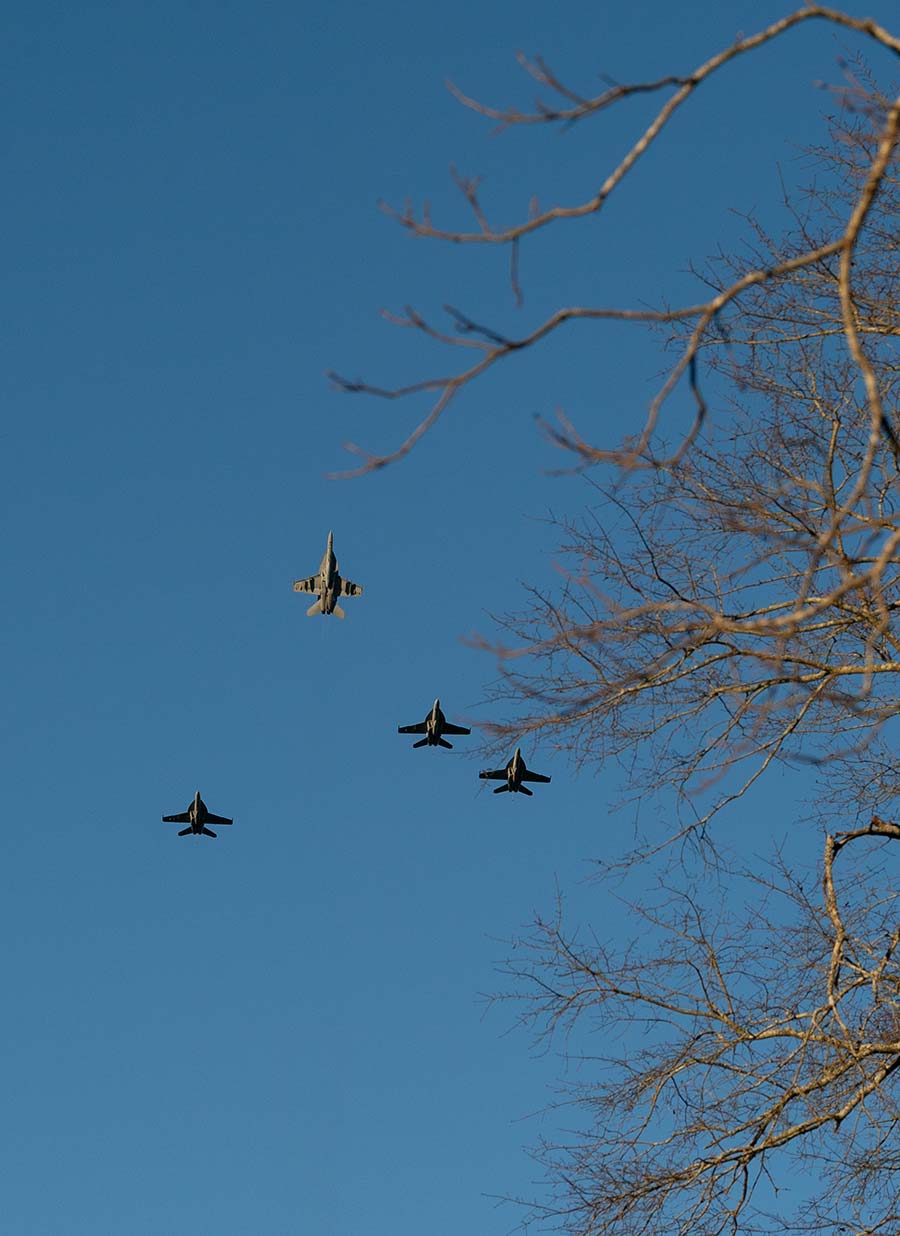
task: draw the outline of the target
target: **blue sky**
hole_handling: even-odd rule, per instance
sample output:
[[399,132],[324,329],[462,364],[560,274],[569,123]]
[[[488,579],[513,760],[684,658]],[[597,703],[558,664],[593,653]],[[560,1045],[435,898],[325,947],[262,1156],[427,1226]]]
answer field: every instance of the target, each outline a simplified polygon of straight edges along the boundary
[[[661,360],[634,332],[578,330],[473,387],[409,460],[374,477],[334,482],[348,438],[378,450],[398,444],[422,409],[340,396],[323,377],[326,368],[384,383],[422,376],[447,360],[379,319],[378,308],[457,306],[504,329],[524,330],[564,302],[638,303],[691,292],[686,265],[741,237],[737,208],[777,221],[776,157],[798,179],[797,148],[822,137],[820,79],[837,79],[836,57],[855,43],[811,27],[710,86],[599,219],[537,239],[523,251],[526,308],[511,304],[502,255],[414,242],[377,210],[377,199],[429,198],[436,216],[462,223],[447,166],[485,175],[485,203],[497,219],[514,220],[535,191],[545,203],[588,197],[649,113],[644,102],[567,134],[519,130],[499,138],[446,94],[444,78],[495,104],[531,99],[513,50],[538,53],[585,91],[603,70],[624,81],[686,71],[731,40],[790,10],[780,3],[597,3],[428,6],[225,2],[50,4],[6,5],[0,29],[5,160],[2,476],[5,682],[2,897],[4,1229],[19,1236],[310,1234],[506,1233],[516,1218],[488,1195],[529,1192],[536,1171],[523,1151],[546,1125],[524,1118],[546,1104],[555,1066],[481,1003],[508,938],[566,887],[585,917],[611,918],[585,877],[591,856],[621,852],[630,838],[631,816],[610,814],[615,775],[581,776],[550,750],[528,760],[554,779],[530,801],[482,793],[466,739],[451,752],[413,751],[395,727],[421,719],[438,694],[451,720],[478,722],[493,664],[463,641],[522,600],[520,582],[552,583],[555,543],[547,512],[577,513],[589,496],[582,481],[548,475],[561,462],[533,425],[559,405],[585,426],[617,436],[639,420]],[[331,528],[342,570],[367,589],[343,622],[307,619],[290,581],[315,570]],[[216,842],[180,841],[159,816],[184,809],[198,786],[212,810],[236,819]],[[776,781],[764,805],[786,831],[792,799]]]

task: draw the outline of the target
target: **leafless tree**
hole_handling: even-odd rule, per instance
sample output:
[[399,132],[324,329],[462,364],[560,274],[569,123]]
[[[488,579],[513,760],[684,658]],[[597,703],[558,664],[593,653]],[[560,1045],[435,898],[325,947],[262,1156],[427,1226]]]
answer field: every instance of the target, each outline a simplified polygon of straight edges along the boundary
[[814,875],[785,864],[728,879],[727,894],[714,904],[706,878],[700,887],[661,885],[655,895],[627,907],[638,929],[634,942],[620,949],[566,930],[561,906],[552,921],[537,921],[531,935],[518,941],[506,966],[521,1019],[547,1048],[557,1045],[568,1060],[567,1083],[555,1111],[565,1113],[568,1136],[547,1138],[536,1153],[548,1176],[548,1191],[540,1203],[519,1199],[537,1225],[584,1236],[661,1233],[671,1236],[718,1236],[722,1233],[844,1232],[870,1236],[900,1231],[900,1117],[894,1080],[900,1060],[900,990],[897,864],[900,827],[875,816],[867,827],[825,837],[819,892]]
[[[723,255],[695,271],[709,291],[705,298],[673,309],[566,305],[516,338],[455,310],[445,331],[411,308],[393,320],[475,361],[441,376],[390,389],[336,379],[345,390],[388,398],[430,398],[429,410],[406,441],[388,455],[363,455],[360,471],[375,470],[407,454],[469,384],[576,320],[641,322],[659,333],[675,357],[643,419],[620,442],[596,442],[563,417],[547,431],[594,489],[591,510],[562,524],[565,573],[555,591],[534,591],[527,611],[501,619],[499,699],[509,710],[494,732],[499,742],[530,732],[594,765],[615,757],[631,770],[636,791],[672,791],[686,810],[670,832],[695,835],[777,761],[806,760],[824,770],[823,803],[871,822],[827,833],[820,869],[821,895],[787,863],[739,876],[720,866],[723,892],[719,905],[677,865],[657,896],[628,903],[639,924],[634,945],[619,951],[567,929],[561,913],[518,944],[508,967],[524,1018],[546,1043],[559,1043],[577,1073],[560,1109],[572,1113],[572,1135],[549,1138],[539,1155],[548,1172],[548,1199],[526,1213],[544,1225],[580,1234],[846,1231],[865,1234],[900,1232],[895,1071],[900,1060],[900,977],[894,955],[900,936],[891,867],[900,827],[880,817],[900,789],[887,739],[900,707],[896,678],[900,665],[900,516],[898,512],[900,339],[900,106],[857,70],[837,94],[831,143],[813,153],[820,176],[813,192],[787,202],[793,224],[775,238],[749,220],[750,256]],[[473,179],[455,177],[477,223],[471,232],[448,231],[409,206],[392,214],[415,237],[509,248],[511,292],[520,300],[519,247],[534,232],[599,212],[634,166],[709,77],[808,20],[826,21],[900,55],[900,39],[875,23],[811,3],[684,74],[580,96],[539,59],[522,65],[555,100],[527,111],[493,109],[454,91],[462,102],[500,125],[581,124],[635,93],[668,95],[656,116],[596,192],[575,205],[533,210],[513,228],[493,228]],[[694,401],[690,423],[680,427],[668,399],[684,382]],[[805,1184],[792,1196],[786,1182],[799,1167]]]
[[[836,268],[840,331],[865,387],[872,442],[878,438],[884,420],[881,400],[857,326],[854,263],[859,237],[885,179],[900,129],[900,100],[865,100],[878,117],[869,162],[844,215],[836,221],[831,235],[780,260],[746,270],[705,301],[673,309],[651,310],[597,306],[563,306],[525,335],[513,338],[480,324],[462,312],[449,308],[450,329],[439,329],[413,308],[389,318],[469,357],[471,348],[479,354],[474,362],[451,374],[388,389],[331,375],[342,390],[393,399],[432,394],[435,402],[410,436],[395,451],[377,456],[350,445],[364,459],[359,472],[380,468],[406,455],[447,409],[459,392],[501,361],[536,346],[573,320],[690,323],[685,344],[648,412],[645,425],[624,444],[593,446],[574,435],[572,443],[587,461],[612,461],[632,467],[641,463],[653,443],[663,406],[682,377],[689,378],[696,405],[695,423],[670,458],[679,459],[703,424],[707,408],[695,376],[699,349],[715,331],[723,314],[748,292],[833,259]],[[729,65],[806,22],[819,19],[864,36],[900,56],[900,39],[870,19],[859,19],[817,4],[808,4],[751,37],[742,38],[685,75],[670,75],[656,81],[613,86],[594,97],[583,97],[563,83],[540,58],[532,62],[519,55],[524,69],[558,101],[550,105],[538,98],[532,111],[491,108],[450,87],[460,102],[496,122],[499,128],[539,124],[575,125],[603,113],[633,95],[671,91],[670,97],[595,193],[577,204],[539,209],[533,199],[526,219],[511,227],[493,227],[479,198],[479,180],[454,173],[454,180],[472,210],[477,229],[460,232],[435,225],[428,205],[417,215],[410,200],[401,212],[385,204],[384,209],[414,236],[462,245],[508,247],[512,290],[519,300],[518,255],[521,242],[537,231],[598,213],[645,153],[665,135],[670,120],[713,75],[727,71]]]
[[[512,339],[453,309],[451,330],[441,331],[412,308],[393,320],[476,360],[454,373],[390,390],[336,379],[344,389],[393,399],[432,394],[435,402],[409,438],[389,455],[366,456],[361,471],[376,469],[406,454],[462,390],[493,366],[532,348],[575,319],[632,321],[666,331],[677,357],[645,417],[622,442],[594,445],[563,417],[549,433],[583,465],[613,469],[602,514],[566,528],[567,548],[578,557],[561,596],[535,595],[532,612],[506,621],[504,693],[516,703],[500,737],[539,731],[586,762],[619,754],[635,764],[637,782],[691,791],[729,774],[720,792],[687,822],[701,825],[780,757],[820,758],[834,751],[834,737],[865,751],[897,707],[892,685],[900,659],[891,623],[900,533],[893,494],[900,452],[895,416],[900,326],[897,153],[900,106],[860,76],[848,75],[832,145],[817,154],[829,175],[813,197],[792,205],[795,226],[788,236],[772,240],[756,228],[750,260],[726,256],[698,273],[709,287],[708,299],[686,306],[653,310],[596,306],[563,306],[528,333]],[[616,85],[589,99],[570,89],[541,60],[521,62],[556,103],[537,102],[532,111],[494,109],[453,90],[459,99],[503,128],[518,125],[585,123],[634,94],[669,94],[657,115],[596,192],[579,204],[532,211],[518,226],[494,229],[479,199],[477,180],[454,176],[478,223],[470,233],[441,229],[426,210],[391,212],[415,237],[510,248],[513,291],[519,296],[518,248],[533,232],[598,212],[653,143],[663,139],[670,119],[715,74],[807,21],[825,21],[900,55],[900,39],[875,23],[810,3],[753,36],[742,38],[690,72],[636,85]],[[689,383],[696,409],[691,423],[667,445],[661,412],[682,378]],[[711,417],[699,375],[718,405]]]
[[[893,155],[854,249],[853,329],[866,343],[866,368],[885,420],[873,433],[868,392],[844,333],[840,268],[827,256],[749,289],[697,351],[716,386],[719,408],[714,426],[695,435],[689,452],[676,459],[637,455],[647,466],[601,486],[589,514],[562,527],[569,577],[556,594],[535,593],[529,611],[504,620],[503,676],[496,694],[513,703],[511,718],[497,733],[540,733],[586,763],[627,757],[637,789],[674,787],[692,807],[683,827],[700,827],[780,758],[860,765],[884,758],[877,741],[900,704],[895,686],[900,654],[894,619],[899,602],[898,441],[892,423],[900,389],[897,342],[900,337],[900,196]],[[817,170],[833,187],[806,200],[790,234],[776,242],[755,231],[754,267],[787,270],[799,252],[823,248],[820,239],[858,191],[876,141],[866,114],[841,121],[830,148],[816,152]],[[714,286],[734,286],[739,264],[726,256],[701,273]],[[691,792],[721,781],[701,810]]]

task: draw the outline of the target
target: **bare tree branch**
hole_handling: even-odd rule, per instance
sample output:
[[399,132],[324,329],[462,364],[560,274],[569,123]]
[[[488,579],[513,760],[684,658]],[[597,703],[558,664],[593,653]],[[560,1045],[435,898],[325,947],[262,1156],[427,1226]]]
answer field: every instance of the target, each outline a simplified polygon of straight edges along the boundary
[[[564,1093],[567,1140],[546,1139],[536,1154],[554,1182],[551,1200],[523,1203],[529,1221],[582,1236],[606,1233],[790,1233],[809,1231],[889,1232],[900,1213],[900,1177],[871,1167],[873,1153],[883,1156],[899,1116],[891,1083],[900,1062],[900,971],[896,966],[898,894],[886,882],[887,844],[900,840],[900,826],[874,817],[867,827],[825,837],[820,904],[808,898],[796,874],[777,861],[771,874],[743,874],[744,905],[736,908],[733,877],[717,907],[709,896],[664,884],[656,901],[626,906],[640,933],[633,944],[615,952],[596,939],[586,943],[565,929],[561,903],[552,921],[539,920],[503,968],[514,984],[507,995],[544,1048],[555,1044],[579,1077]],[[881,842],[875,867],[866,854],[838,881],[835,862],[844,849]],[[777,1215],[766,1211],[771,1190],[799,1178],[807,1182],[797,1201],[780,1191]],[[614,1051],[600,1060],[583,1049],[599,1038]]]
[[[683,320],[694,322],[681,354],[649,408],[642,431],[624,444],[590,445],[579,437],[571,441],[585,462],[611,462],[629,469],[658,463],[650,448],[663,406],[687,371],[698,412],[692,429],[663,463],[675,463],[691,445],[704,420],[705,406],[699,395],[696,366],[701,349],[714,339],[722,313],[748,291],[822,263],[831,256],[840,256],[839,286],[843,311],[841,329],[867,388],[874,435],[894,432],[882,415],[854,321],[850,273],[858,238],[873,200],[882,186],[900,126],[900,97],[892,105],[884,102],[877,119],[879,140],[866,177],[847,216],[837,221],[831,236],[802,249],[783,261],[747,270],[707,301],[672,311],[562,307],[543,324],[515,341],[503,339],[478,363],[447,378],[389,388],[335,379],[342,390],[399,398],[433,389],[438,395],[429,412],[400,446],[384,454],[367,453],[354,446],[348,448],[365,459],[360,467],[342,475],[358,475],[403,458],[445,411],[455,394],[504,357],[534,346],[566,322],[581,317],[642,322]],[[686,75],[671,75],[652,82],[612,86],[590,100],[565,86],[540,58],[533,61],[518,57],[530,75],[572,105],[558,109],[538,101],[534,113],[488,108],[451,87],[458,100],[505,126],[513,124],[575,122],[605,110],[635,93],[650,93],[674,86],[676,90],[594,195],[579,204],[527,211],[527,217],[513,227],[493,227],[478,198],[478,179],[462,177],[452,168],[452,176],[476,217],[478,231],[466,232],[435,227],[427,209],[418,217],[409,201],[401,212],[385,205],[384,209],[416,237],[444,240],[459,244],[507,244],[511,246],[510,282],[517,304],[523,299],[519,271],[519,244],[523,238],[551,224],[596,214],[664,129],[674,113],[712,75],[742,55],[749,54],[809,20],[817,18],[862,35],[895,54],[900,54],[900,39],[870,19],[858,19],[834,9],[810,3],[750,37],[736,41]],[[856,97],[861,93],[856,82],[849,93]],[[858,483],[865,485],[865,463]],[[867,106],[875,112],[873,100],[868,95]]]

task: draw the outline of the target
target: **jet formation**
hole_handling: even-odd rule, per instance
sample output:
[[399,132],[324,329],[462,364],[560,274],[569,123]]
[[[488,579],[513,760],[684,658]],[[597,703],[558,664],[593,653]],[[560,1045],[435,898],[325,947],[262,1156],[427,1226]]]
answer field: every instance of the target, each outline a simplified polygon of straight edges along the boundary
[[[307,616],[335,614],[342,619],[346,616],[338,602],[338,598],[360,596],[364,590],[361,586],[343,578],[338,571],[338,564],[333,548],[333,532],[329,531],[325,553],[316,574],[293,583],[294,592],[314,593],[317,599],[307,611]],[[453,748],[443,735],[470,735],[471,729],[447,722],[438,697],[423,721],[412,725],[398,727],[398,734],[423,734],[421,739],[412,744],[414,749],[426,746]],[[478,778],[507,782],[495,788],[494,793],[513,792],[533,796],[533,792],[523,782],[550,783],[551,777],[528,771],[520,749],[516,748],[514,755],[503,769],[481,771]],[[209,824],[232,825],[233,820],[210,813],[198,790],[186,812],[162,817],[163,822],[182,823],[187,825],[177,836],[200,835],[214,838],[218,835],[209,828]]]
[[433,706],[423,722],[407,726],[398,726],[398,734],[425,734],[424,738],[412,744],[414,749],[426,746],[440,746],[445,748],[452,749],[452,744],[443,739],[443,734],[460,735],[467,735],[472,732],[469,728],[458,726],[447,722],[444,714],[440,707],[440,699],[435,699]]
[[339,597],[352,597],[362,595],[363,587],[344,579],[338,572],[338,563],[333,550],[333,532],[329,531],[326,549],[317,573],[305,579],[298,580],[293,583],[293,591],[317,594],[318,599],[307,611],[307,617],[321,613],[327,615],[334,614],[342,620],[345,616],[345,612],[338,603]]
[[505,780],[506,784],[496,788],[492,793],[497,794],[505,792],[521,793],[532,797],[534,792],[521,783],[524,781],[549,783],[552,778],[528,770],[518,747],[504,769],[491,771],[485,770],[479,773],[480,779],[495,780]]
[[233,820],[219,816],[209,812],[198,791],[186,812],[162,817],[163,822],[185,823],[189,826],[179,832],[177,836],[185,836],[190,834],[207,836],[214,838],[218,835],[206,826],[210,823],[221,825],[232,825]]

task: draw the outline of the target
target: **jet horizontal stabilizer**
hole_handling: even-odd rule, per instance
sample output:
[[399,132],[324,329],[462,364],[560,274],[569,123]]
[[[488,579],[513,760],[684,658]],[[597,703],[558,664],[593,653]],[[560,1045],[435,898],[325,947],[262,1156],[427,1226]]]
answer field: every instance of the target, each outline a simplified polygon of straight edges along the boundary
[[322,612],[322,605],[321,600],[317,600],[307,609],[307,616],[313,616]]
[[211,830],[204,826],[201,830],[202,834],[209,837],[216,838],[217,834]]
[[178,836],[181,837],[188,835],[193,831],[190,826],[183,830],[179,831]]
[[419,748],[427,745],[428,741],[427,737],[418,741],[413,744],[413,749]]
[[452,749],[452,744],[441,738],[438,739],[438,744],[443,747],[448,749]]

